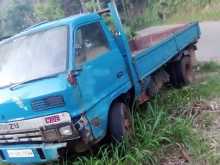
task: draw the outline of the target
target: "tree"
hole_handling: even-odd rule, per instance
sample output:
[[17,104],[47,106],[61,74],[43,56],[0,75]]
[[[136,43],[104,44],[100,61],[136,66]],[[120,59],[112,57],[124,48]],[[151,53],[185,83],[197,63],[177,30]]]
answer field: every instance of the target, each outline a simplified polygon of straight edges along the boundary
[[93,12],[91,11],[96,11],[101,10],[105,5],[106,7],[106,3],[111,1],[109,0],[80,0],[80,2],[84,12],[90,11]]
[[100,11],[102,7],[101,6],[100,0],[96,0],[97,6]]
[[34,12],[35,12],[35,16],[38,20],[39,21],[49,21],[61,18],[65,17],[64,16],[64,10],[63,10],[59,0],[47,0],[49,1],[39,3],[35,5]]
[[10,5],[8,9],[6,10],[4,15],[2,15],[0,23],[0,29],[2,33],[2,36],[6,36],[11,35],[20,31],[26,28],[34,23],[33,9],[31,4],[29,3],[25,3],[25,1],[13,0]]
[[82,7],[80,1],[81,0],[60,0],[60,4],[61,4],[63,11],[64,9],[64,14],[66,17],[72,15],[77,14],[82,12]]
[[85,6],[86,6],[85,3],[86,3],[85,0],[80,0],[80,4],[81,6],[82,12],[86,12],[87,10]]

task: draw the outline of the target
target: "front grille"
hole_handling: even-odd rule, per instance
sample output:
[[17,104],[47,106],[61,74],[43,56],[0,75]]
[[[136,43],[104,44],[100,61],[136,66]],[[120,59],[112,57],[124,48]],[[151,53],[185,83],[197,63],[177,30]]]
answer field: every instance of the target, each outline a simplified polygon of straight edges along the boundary
[[31,142],[42,142],[43,140],[43,138],[40,130],[37,130],[33,131],[21,132],[15,133],[1,134],[0,137],[0,144],[18,143]]
[[[2,144],[21,143],[41,143],[46,141],[45,137],[46,135],[45,134],[48,129],[58,129],[63,126],[68,125],[66,124],[71,125],[71,118],[69,114],[65,112],[63,113],[62,113],[46,116],[30,119],[26,120],[16,121],[8,123],[0,123],[0,145]],[[50,124],[51,123],[46,123],[45,119],[49,118],[50,116],[53,120],[54,115],[60,119],[54,123]],[[58,141],[63,139],[60,139],[57,137]],[[17,127],[12,127],[12,126],[16,126]]]
[[31,106],[32,104],[32,109],[34,110],[41,111],[39,110],[44,110],[53,108],[62,107],[65,105],[64,100],[65,99],[61,96],[50,96],[52,97],[43,98],[45,99],[36,100],[32,101]]

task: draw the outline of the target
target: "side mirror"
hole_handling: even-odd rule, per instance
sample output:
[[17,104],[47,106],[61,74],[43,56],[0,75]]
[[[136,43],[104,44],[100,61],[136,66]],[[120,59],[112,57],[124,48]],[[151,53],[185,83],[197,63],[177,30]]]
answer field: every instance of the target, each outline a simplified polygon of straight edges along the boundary
[[77,85],[77,80],[73,72],[71,71],[68,75],[67,79],[69,83],[73,86]]

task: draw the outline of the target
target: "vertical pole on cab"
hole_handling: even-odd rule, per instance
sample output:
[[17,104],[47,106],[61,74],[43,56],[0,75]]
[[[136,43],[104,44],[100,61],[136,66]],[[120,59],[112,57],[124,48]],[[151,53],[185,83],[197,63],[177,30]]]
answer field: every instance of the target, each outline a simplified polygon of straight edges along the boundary
[[141,92],[141,88],[137,71],[136,71],[132,61],[132,53],[129,45],[127,36],[124,31],[123,28],[122,22],[117,9],[116,5],[115,0],[112,0],[112,2],[108,4],[108,6],[110,11],[111,17],[112,15],[114,25],[116,29],[117,36],[116,37],[116,42],[118,43],[119,49],[120,50],[122,54],[125,59],[125,61],[127,65],[131,81],[132,81],[135,91],[136,96],[140,94]]

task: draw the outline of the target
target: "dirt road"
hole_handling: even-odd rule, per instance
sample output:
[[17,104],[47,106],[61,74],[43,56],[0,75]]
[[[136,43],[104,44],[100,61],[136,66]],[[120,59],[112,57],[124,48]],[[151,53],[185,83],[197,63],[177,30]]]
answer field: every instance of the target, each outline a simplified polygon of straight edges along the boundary
[[200,24],[202,34],[201,38],[198,44],[198,60],[201,61],[220,61],[220,22],[204,22]]
[[[220,21],[218,22],[213,22],[209,21],[211,22],[204,22],[200,23],[201,30],[202,34],[197,46],[198,46],[197,57],[198,61],[204,62],[209,61],[220,61]],[[180,24],[176,25],[170,25],[158,26],[145,29],[138,32],[138,36],[146,35],[163,31],[168,29],[171,28],[182,25],[183,24]]]

